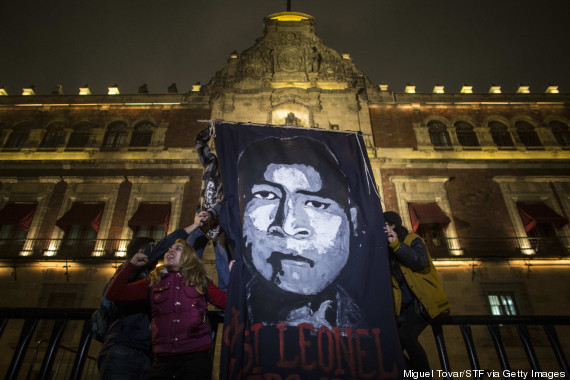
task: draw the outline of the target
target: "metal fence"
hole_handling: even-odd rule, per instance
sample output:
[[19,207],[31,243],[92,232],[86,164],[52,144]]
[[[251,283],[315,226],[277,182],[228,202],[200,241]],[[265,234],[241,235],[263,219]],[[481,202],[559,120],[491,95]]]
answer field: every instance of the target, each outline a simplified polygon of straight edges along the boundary
[[[557,329],[570,327],[570,316],[450,316],[432,323],[432,330],[441,368],[436,371],[433,376],[447,379],[469,377],[479,380],[494,377],[490,372],[498,373],[501,378],[511,377],[503,375],[503,371],[514,371],[513,360],[520,362],[523,358],[527,363],[527,368],[537,373],[542,373],[544,363],[554,358],[559,372],[564,372],[565,379],[570,379],[570,371],[563,347],[570,347],[570,333],[558,334]],[[5,379],[96,379],[98,375],[94,355],[88,355],[91,342],[90,318],[94,309],[44,309],[0,308],[0,357],[11,359],[5,368],[0,366],[0,371],[5,371]],[[450,333],[456,334],[458,329],[462,337],[465,347],[464,361],[469,363],[469,368],[454,368],[447,349]],[[524,358],[509,356],[504,344],[505,338],[501,333],[501,329],[509,326],[515,329]],[[32,344],[34,333],[38,325],[47,321],[53,321],[50,339]],[[500,365],[500,371],[490,371],[480,364],[479,357],[481,353],[490,354],[492,350],[496,360]],[[472,330],[474,326],[486,328],[495,348],[483,344],[473,337]],[[535,350],[535,342],[542,338],[528,333],[532,329],[541,328],[550,346],[550,355],[546,355],[542,343],[540,351]],[[217,327],[223,320],[223,312],[212,311],[208,313],[212,326],[212,339],[216,341]],[[76,337],[68,337],[65,344],[62,340],[67,328],[73,321],[82,325],[75,333]],[[7,329],[8,322],[18,327]],[[10,329],[11,338],[4,339]],[[547,368],[552,371],[552,362]],[[514,336],[506,336],[511,341]],[[448,335],[447,342],[444,335]],[[470,371],[467,376],[465,371]]]

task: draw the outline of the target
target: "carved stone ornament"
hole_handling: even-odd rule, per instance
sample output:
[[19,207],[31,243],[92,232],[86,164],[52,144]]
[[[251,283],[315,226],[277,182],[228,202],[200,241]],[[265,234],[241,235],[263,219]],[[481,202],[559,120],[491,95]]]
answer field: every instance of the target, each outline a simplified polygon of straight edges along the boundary
[[287,47],[280,52],[277,59],[278,65],[280,69],[286,72],[296,72],[301,71],[303,62],[303,57],[296,47]]

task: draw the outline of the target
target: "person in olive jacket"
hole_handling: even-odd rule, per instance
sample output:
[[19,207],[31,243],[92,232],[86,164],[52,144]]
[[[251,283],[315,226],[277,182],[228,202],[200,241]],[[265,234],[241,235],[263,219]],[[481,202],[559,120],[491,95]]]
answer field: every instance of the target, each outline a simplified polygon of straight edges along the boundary
[[437,273],[427,249],[422,239],[419,235],[410,232],[403,226],[401,217],[395,212],[389,211],[384,213],[385,225],[384,230],[387,236],[389,246],[394,302],[398,332],[402,349],[406,351],[411,369],[425,373],[430,371],[427,355],[418,340],[419,335],[425,329],[432,319],[449,313],[449,302],[439,281]]

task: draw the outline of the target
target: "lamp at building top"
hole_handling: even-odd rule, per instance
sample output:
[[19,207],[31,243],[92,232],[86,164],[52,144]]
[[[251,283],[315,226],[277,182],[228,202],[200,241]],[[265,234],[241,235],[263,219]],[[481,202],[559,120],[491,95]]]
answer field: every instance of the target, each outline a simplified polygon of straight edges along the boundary
[[292,12],[288,11],[290,12],[281,12],[269,15],[268,18],[272,19],[273,20],[291,22],[297,22],[309,19],[311,18],[311,16],[298,12]]
[[440,94],[444,93],[444,86],[440,85],[435,85],[433,89],[433,93],[436,93]]
[[349,53],[342,53],[342,58],[345,59],[350,60],[351,58]]
[[523,84],[519,85],[518,90],[517,88],[517,93],[523,93],[527,94],[530,93],[530,87],[526,85],[521,85]]
[[34,87],[33,85],[26,88],[23,88],[23,90],[22,95],[26,96],[30,96],[35,95]]
[[559,93],[558,86],[550,85],[549,85],[546,90],[545,92],[548,93],[553,93],[557,94]]
[[79,90],[79,95],[91,95],[91,92],[87,84],[83,87],[80,87]]
[[501,86],[495,85],[491,85],[489,91],[489,93],[496,94],[500,94],[501,92]]
[[201,86],[200,82],[196,82],[196,83],[192,85],[192,92],[199,92],[201,90],[202,84]]
[[389,84],[379,84],[379,87],[380,91],[388,91],[389,86],[387,85]]
[[414,93],[416,92],[415,89],[416,86],[412,85],[406,85],[405,89],[405,93]]
[[240,56],[239,55],[237,51],[234,51],[230,54],[230,58],[232,59],[236,59]]
[[108,95],[118,95],[120,94],[119,89],[117,84],[112,85],[114,86],[108,87]]
[[0,96],[7,96],[8,94],[4,87],[1,87],[0,90]]
[[460,92],[462,93],[466,93],[471,94],[473,93],[473,86],[464,84],[462,87]]

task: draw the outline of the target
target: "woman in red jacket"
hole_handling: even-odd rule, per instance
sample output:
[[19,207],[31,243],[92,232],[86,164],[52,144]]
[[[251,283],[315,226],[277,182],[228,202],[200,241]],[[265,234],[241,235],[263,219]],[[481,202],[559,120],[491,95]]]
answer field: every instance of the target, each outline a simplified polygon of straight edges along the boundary
[[146,255],[138,253],[128,262],[111,283],[106,295],[108,299],[121,302],[150,299],[152,312],[151,330],[154,359],[149,378],[154,379],[178,378],[211,379],[212,364],[209,352],[212,344],[207,316],[207,302],[224,309],[226,301],[226,294],[214,285],[200,260],[184,239],[178,239],[170,248],[164,257],[164,264],[156,268],[148,278],[132,283],[128,283],[128,277],[135,268],[146,265],[148,259]]

